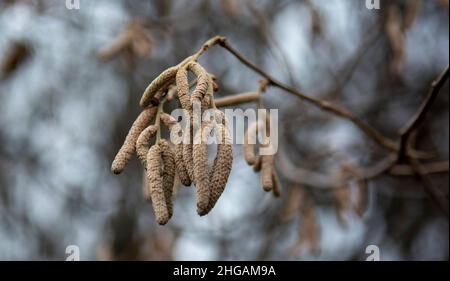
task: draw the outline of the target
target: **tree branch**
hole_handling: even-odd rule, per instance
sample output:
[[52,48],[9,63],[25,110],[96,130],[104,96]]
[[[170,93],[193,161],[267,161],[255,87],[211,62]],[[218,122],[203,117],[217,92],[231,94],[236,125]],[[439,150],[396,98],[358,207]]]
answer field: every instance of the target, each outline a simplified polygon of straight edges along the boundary
[[403,162],[405,159],[405,157],[408,153],[408,146],[411,134],[424,120],[426,115],[427,114],[449,75],[449,67],[447,66],[444,70],[432,83],[428,93],[425,99],[417,111],[412,117],[400,131],[400,145],[397,162]]

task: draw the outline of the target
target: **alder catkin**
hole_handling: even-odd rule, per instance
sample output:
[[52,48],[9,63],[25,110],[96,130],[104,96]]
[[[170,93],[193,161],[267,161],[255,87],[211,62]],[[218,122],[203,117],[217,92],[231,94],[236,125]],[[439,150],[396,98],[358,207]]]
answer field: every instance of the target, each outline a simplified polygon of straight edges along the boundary
[[151,202],[150,187],[148,181],[147,175],[147,171],[145,170],[144,169],[143,176],[143,196],[146,201]]
[[259,172],[261,169],[262,160],[261,162],[262,156],[258,155],[256,155],[255,158],[255,162],[253,166],[253,169],[255,172]]
[[[174,158],[176,170],[179,178],[182,184],[186,186],[191,186],[191,180],[188,174],[188,172],[185,166],[183,156],[183,149],[184,145],[178,135],[181,129],[175,118],[167,113],[163,113],[161,116],[161,120],[164,124],[166,126],[170,129],[171,133],[171,138],[176,138],[177,144],[175,145],[175,149]],[[177,142],[180,141],[180,143]]]
[[183,150],[185,145],[181,143],[176,145],[175,146],[175,160],[176,168],[178,175],[179,178],[181,182],[184,186],[190,186],[192,183],[187,170],[185,166],[185,163],[183,157]]
[[136,142],[141,132],[145,129],[147,125],[152,119],[156,115],[157,107],[149,107],[144,109],[133,123],[125,139],[124,143],[115,157],[112,164],[111,169],[114,174],[118,174],[122,172],[125,167],[128,163],[136,149]]
[[183,144],[183,152],[182,150],[184,165],[187,171],[187,173],[192,182],[195,182],[194,167],[193,154],[193,150],[192,137],[190,143],[187,143]]
[[347,228],[348,225],[345,214],[349,205],[350,205],[351,201],[351,195],[348,186],[343,185],[342,187],[336,188],[333,189],[333,193],[334,201],[336,212],[336,217],[338,222],[343,228]]
[[140,101],[140,105],[141,107],[145,107],[149,105],[152,98],[156,91],[164,86],[167,87],[174,80],[178,70],[178,66],[174,66],[169,68],[164,71],[156,78],[151,82],[145,90]]
[[176,75],[177,96],[180,102],[182,108],[189,111],[191,110],[191,104],[189,96],[189,90],[188,73],[186,68],[185,67],[181,67],[178,71]]
[[136,142],[136,151],[137,155],[141,162],[145,170],[146,168],[147,170],[147,155],[149,148],[149,142],[151,138],[155,135],[157,131],[157,127],[153,125],[151,125],[142,131],[138,138]]
[[166,204],[168,212],[169,218],[171,218],[173,214],[173,193],[175,174],[175,164],[174,153],[170,144],[167,140],[161,139],[159,143],[161,151],[161,155],[163,166],[163,187]]
[[272,191],[274,196],[276,197],[280,197],[281,195],[281,182],[279,178],[278,174],[274,168],[273,167],[272,172],[273,187]]
[[263,155],[261,161],[261,180],[262,186],[265,191],[271,191],[273,187],[272,175],[273,165],[273,155]]
[[258,126],[258,122],[253,122],[255,123],[250,124],[245,132],[244,137],[244,145],[243,143],[244,151],[244,155],[245,159],[248,164],[249,165],[253,165],[255,164],[255,160],[254,143],[253,143],[256,139]]
[[195,182],[197,193],[197,213],[201,216],[206,215],[208,210],[208,206],[210,194],[210,188],[208,162],[207,145],[206,140],[212,128],[211,123],[203,123],[200,129],[196,133],[194,137],[193,152],[193,158],[194,174]]
[[149,150],[147,156],[147,175],[149,188],[152,204],[158,224],[163,225],[167,223],[169,219],[169,215],[168,210],[166,203],[165,195],[163,187],[163,179],[161,175],[161,163],[160,159],[161,155],[161,149],[159,145],[155,143]]
[[212,167],[210,176],[211,192],[209,200],[208,208],[208,212],[213,208],[224,190],[229,176],[231,172],[233,159],[232,144],[228,129],[224,124],[218,124],[216,133],[218,144],[217,149],[217,153]]
[[210,85],[210,78],[208,74],[201,65],[195,62],[191,62],[188,66],[188,67],[197,77],[197,82],[196,87],[191,97],[191,102],[195,99],[197,99],[202,100],[203,98],[206,94]]

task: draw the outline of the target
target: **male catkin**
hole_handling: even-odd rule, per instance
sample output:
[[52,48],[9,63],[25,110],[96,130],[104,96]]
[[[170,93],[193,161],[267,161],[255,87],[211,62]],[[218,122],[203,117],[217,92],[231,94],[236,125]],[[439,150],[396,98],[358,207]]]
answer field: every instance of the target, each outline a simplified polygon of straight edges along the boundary
[[141,107],[145,107],[149,105],[151,100],[151,99],[157,90],[162,88],[163,86],[167,88],[170,84],[175,78],[176,74],[178,70],[178,66],[174,66],[169,68],[164,71],[156,78],[151,82],[145,90],[140,101],[140,105]]
[[232,144],[228,129],[224,124],[218,124],[216,128],[216,136],[218,140],[217,153],[211,170],[210,177],[211,191],[208,206],[208,212],[213,208],[224,190],[229,176],[231,172],[233,159]]
[[171,218],[173,214],[173,193],[175,174],[175,164],[174,153],[170,144],[167,140],[161,139],[159,143],[161,151],[161,155],[163,166],[163,187],[166,204],[168,212],[169,218]]
[[146,168],[147,170],[147,155],[149,148],[149,142],[151,138],[155,135],[157,131],[157,127],[153,125],[149,125],[146,129],[142,131],[138,138],[136,142],[136,151],[137,155],[141,162],[145,170]]
[[264,155],[262,156],[261,171],[261,178],[262,186],[265,191],[271,191],[273,187],[272,175],[273,165],[273,155]]
[[278,174],[274,168],[273,167],[272,172],[273,187],[272,191],[274,196],[276,197],[280,197],[281,195],[281,182],[279,178]]
[[124,143],[117,154],[113,161],[111,169],[114,174],[118,174],[122,172],[125,167],[128,163],[136,149],[136,142],[140,134],[156,114],[157,108],[152,106],[144,109],[137,118],[132,125],[125,139]]
[[247,129],[244,136],[244,155],[245,159],[249,166],[250,165],[254,165],[256,156],[255,156],[253,140],[254,142],[256,139],[258,126],[258,122],[253,122],[255,123],[250,124]]
[[186,68],[185,67],[181,67],[178,71],[176,75],[176,79],[177,95],[181,105],[184,110],[186,110],[190,111],[191,109],[191,104],[189,96],[189,90],[188,73]]
[[149,190],[154,211],[156,219],[159,225],[163,225],[167,223],[169,219],[169,214],[166,202],[165,195],[163,187],[163,179],[161,175],[161,149],[159,145],[155,143],[149,150],[147,156],[147,174]]
[[194,175],[197,194],[197,213],[202,216],[207,214],[210,194],[210,189],[207,148],[208,149],[206,141],[207,137],[211,131],[212,127],[210,123],[203,123],[200,130],[197,131],[194,137],[193,152]]

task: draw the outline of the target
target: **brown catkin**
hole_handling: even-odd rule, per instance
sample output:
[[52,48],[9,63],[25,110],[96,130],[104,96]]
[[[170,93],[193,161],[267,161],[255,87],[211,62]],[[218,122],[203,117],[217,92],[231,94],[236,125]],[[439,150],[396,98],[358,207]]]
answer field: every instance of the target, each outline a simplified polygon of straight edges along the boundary
[[177,124],[177,123],[176,119],[172,116],[166,113],[161,113],[160,115],[160,119],[164,125],[170,129],[175,125]]
[[243,93],[235,95],[223,97],[215,100],[215,103],[216,107],[220,107],[231,106],[237,105],[245,103],[256,102],[260,98],[260,94],[257,92],[246,92],[248,93]]
[[191,62],[188,66],[188,67],[197,77],[197,82],[196,87],[191,97],[191,102],[195,99],[197,99],[202,100],[203,98],[206,94],[210,85],[210,77],[203,67],[199,64],[195,62]]
[[146,129],[142,131],[138,138],[136,142],[136,151],[137,155],[141,162],[145,170],[146,168],[147,170],[147,155],[149,148],[149,142],[151,138],[155,135],[157,131],[157,127],[153,125],[149,125]]
[[188,73],[186,68],[185,67],[181,67],[177,73],[176,75],[176,79],[177,95],[180,102],[182,108],[189,111],[191,110],[191,104],[189,96],[189,90]]
[[171,218],[173,214],[173,193],[175,174],[175,158],[173,150],[169,142],[165,139],[161,139],[159,143],[161,151],[161,155],[163,166],[163,187],[166,204],[168,212],[169,218]]
[[183,144],[183,152],[182,150],[184,165],[187,171],[187,173],[192,182],[195,182],[194,167],[193,154],[193,150],[192,137],[190,143],[187,143]]
[[218,124],[216,133],[217,135],[218,146],[217,147],[217,153],[212,167],[210,176],[211,192],[208,207],[208,212],[213,208],[224,190],[229,176],[231,172],[233,159],[232,144],[228,129],[224,124]]
[[121,173],[131,158],[136,148],[136,142],[141,132],[145,129],[147,125],[152,119],[156,115],[157,107],[148,107],[142,111],[132,125],[125,139],[124,143],[117,154],[112,164],[111,169],[114,174],[118,174]]
[[185,163],[183,157],[183,150],[185,145],[181,143],[176,145],[175,146],[175,162],[178,175],[179,178],[181,182],[184,186],[190,186],[191,184],[192,183],[187,170],[185,166]]
[[261,171],[261,180],[262,186],[265,191],[271,191],[273,187],[272,175],[273,165],[273,155],[264,155],[262,156]]
[[197,213],[201,216],[206,215],[208,210],[208,206],[210,195],[210,184],[209,179],[207,146],[206,139],[210,132],[212,127],[210,123],[203,123],[200,129],[196,133],[194,138],[193,151],[193,156],[194,174],[195,182],[197,193]]
[[336,212],[336,216],[338,223],[342,226],[340,227],[346,228],[348,227],[348,223],[345,214],[349,205],[351,204],[351,195],[348,186],[344,185],[344,186],[336,188],[333,189],[333,194]]
[[165,195],[163,187],[163,179],[161,175],[161,163],[160,159],[161,155],[161,149],[159,145],[155,143],[149,150],[147,156],[147,162],[148,166],[147,171],[147,175],[149,188],[149,192],[151,197],[152,204],[158,224],[163,225],[167,223],[169,219],[168,209],[166,204]]
[[354,205],[354,209],[357,214],[362,218],[367,208],[369,201],[369,196],[368,183],[366,179],[360,179],[357,181],[358,189],[358,196],[356,201]]
[[276,197],[280,197],[281,195],[281,191],[282,187],[281,186],[281,182],[279,178],[278,174],[274,168],[273,167],[272,172],[273,187],[272,191],[274,196]]
[[244,151],[244,155],[245,159],[249,166],[250,165],[254,165],[255,163],[255,157],[254,146],[253,141],[256,140],[258,126],[258,122],[253,122],[255,123],[250,124],[247,129],[244,135],[244,145],[243,143]]
[[151,82],[145,90],[140,101],[140,105],[141,107],[145,107],[149,105],[152,98],[156,91],[164,86],[164,87],[168,87],[170,83],[174,80],[178,70],[178,66],[174,66],[169,68],[164,71],[156,78]]
[[255,162],[253,166],[253,169],[255,172],[259,172],[261,169],[262,163],[261,158],[262,160],[262,156],[256,155],[255,158]]
[[146,170],[144,170],[143,175],[143,196],[146,201],[151,202],[150,187],[148,181],[147,174]]

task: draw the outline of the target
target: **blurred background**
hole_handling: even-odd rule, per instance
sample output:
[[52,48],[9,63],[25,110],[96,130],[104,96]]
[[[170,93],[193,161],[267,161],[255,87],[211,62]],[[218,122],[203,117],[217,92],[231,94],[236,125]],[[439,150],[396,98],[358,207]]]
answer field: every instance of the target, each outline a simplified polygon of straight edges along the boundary
[[[282,195],[278,198],[261,190],[260,175],[244,162],[242,146],[235,144],[233,168],[225,192],[211,213],[203,218],[196,214],[194,187],[177,188],[173,218],[165,227],[156,224],[151,206],[142,197],[142,168],[135,156],[122,175],[112,175],[110,165],[140,109],[138,103],[144,89],[159,73],[193,53],[209,38],[215,35],[225,35],[231,44],[251,61],[278,79],[311,95],[345,107],[394,140],[398,140],[398,131],[418,109],[434,79],[447,67],[449,60],[449,0],[380,1],[380,9],[367,10],[364,1],[324,0],[296,1],[216,0],[92,1],[80,0],[80,9],[68,9],[62,0],[0,0],[0,260],[65,260],[67,245],[78,245],[83,260],[365,260],[367,245],[379,246],[381,260],[449,260],[449,219],[424,188],[424,177],[416,177],[408,164],[401,164],[366,181],[351,180],[338,192],[326,185],[345,171],[374,165],[388,154],[349,121],[324,112],[292,95],[271,86],[263,96],[265,107],[279,109],[279,150],[276,156],[276,167],[282,183]],[[413,134],[414,145],[428,156],[419,161],[428,168],[425,183],[437,190],[448,204],[449,107],[447,81],[426,118]],[[220,47],[213,47],[200,60],[203,66],[217,77],[218,97],[256,90],[261,78]],[[255,108],[254,104],[242,104],[239,108]]]

